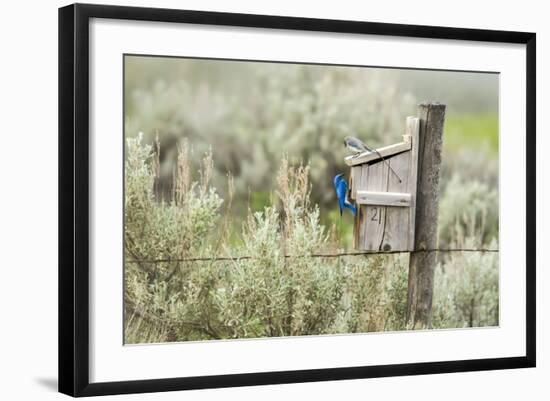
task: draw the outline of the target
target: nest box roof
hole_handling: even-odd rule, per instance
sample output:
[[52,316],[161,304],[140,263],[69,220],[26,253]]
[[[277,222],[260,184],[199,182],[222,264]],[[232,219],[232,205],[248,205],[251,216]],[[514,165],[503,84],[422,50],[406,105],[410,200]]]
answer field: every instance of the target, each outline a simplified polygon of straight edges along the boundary
[[369,151],[345,157],[345,161],[348,166],[354,166],[374,162],[382,158],[386,159],[397,154],[407,151],[411,150],[411,140],[409,135],[403,135],[404,141],[399,143],[379,148],[373,151]]

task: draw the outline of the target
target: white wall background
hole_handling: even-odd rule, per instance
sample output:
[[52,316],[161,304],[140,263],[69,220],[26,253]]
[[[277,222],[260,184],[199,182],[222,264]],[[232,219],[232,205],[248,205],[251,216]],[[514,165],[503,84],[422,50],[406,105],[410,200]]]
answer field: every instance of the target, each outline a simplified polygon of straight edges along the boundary
[[[68,1],[31,1],[3,3],[0,21],[0,259],[0,398],[7,400],[45,400],[66,398],[56,393],[57,377],[57,9]],[[349,0],[322,3],[293,0],[281,0],[262,3],[254,0],[202,0],[108,1],[113,4],[210,10],[325,18],[511,30],[536,31],[538,44],[537,53],[538,197],[538,368],[532,369],[330,382],[126,396],[122,399],[172,400],[185,398],[191,400],[237,399],[242,400],[308,399],[331,400],[342,398],[384,400],[404,399],[439,400],[519,399],[550,400],[550,359],[547,327],[550,298],[543,291],[550,283],[550,276],[545,269],[545,257],[549,257],[550,219],[543,206],[550,201],[550,186],[545,178],[550,171],[550,159],[543,152],[550,144],[548,136],[543,135],[550,127],[544,113],[550,106],[550,81],[545,73],[550,67],[550,27],[544,2],[531,0],[512,2],[462,0],[458,2],[420,0],[416,1],[356,2]]]

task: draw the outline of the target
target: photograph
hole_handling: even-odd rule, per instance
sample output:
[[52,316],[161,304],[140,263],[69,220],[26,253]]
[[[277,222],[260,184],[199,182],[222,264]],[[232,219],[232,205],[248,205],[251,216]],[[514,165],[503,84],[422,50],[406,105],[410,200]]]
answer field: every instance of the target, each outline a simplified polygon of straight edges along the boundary
[[[459,330],[499,326],[499,74],[495,72],[458,71],[366,66],[195,58],[134,54],[123,55],[124,117],[124,267],[124,345],[297,336],[346,335],[414,330]],[[427,277],[430,294],[417,297],[411,279],[418,258],[430,257],[433,273]],[[417,136],[432,127],[420,128],[419,110],[433,110],[438,113],[440,134],[432,143]],[[413,302],[426,302],[422,324],[415,324]],[[436,243],[422,247],[422,237],[431,232]],[[417,191],[422,194],[424,204],[417,204]]]

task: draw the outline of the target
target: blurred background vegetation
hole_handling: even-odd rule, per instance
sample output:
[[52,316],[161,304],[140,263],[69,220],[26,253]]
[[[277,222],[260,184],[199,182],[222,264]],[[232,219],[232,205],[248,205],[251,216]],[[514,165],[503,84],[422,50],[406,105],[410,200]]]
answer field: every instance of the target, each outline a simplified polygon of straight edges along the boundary
[[[125,68],[126,207],[125,247],[126,263],[126,341],[130,343],[388,330],[403,330],[406,301],[407,256],[348,257],[337,260],[289,259],[284,257],[291,237],[302,253],[351,248],[353,219],[349,213],[340,218],[331,179],[339,172],[347,173],[343,137],[353,135],[376,147],[401,141],[406,116],[416,115],[416,105],[423,99],[447,104],[440,194],[439,247],[498,247],[498,74],[432,71],[126,56]],[[433,326],[441,328],[498,325],[498,255],[482,254],[440,255],[436,276]],[[165,263],[155,267],[133,262],[142,259],[214,256],[258,256],[260,260],[182,264]]]

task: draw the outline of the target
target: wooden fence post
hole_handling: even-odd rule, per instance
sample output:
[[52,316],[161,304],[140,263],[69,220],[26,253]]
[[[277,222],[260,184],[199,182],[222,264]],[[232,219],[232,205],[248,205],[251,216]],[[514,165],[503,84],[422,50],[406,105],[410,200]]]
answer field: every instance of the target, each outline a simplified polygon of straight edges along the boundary
[[[439,185],[444,119],[446,106],[438,103],[421,103],[418,107],[418,116],[420,120],[418,166],[415,229],[414,252],[410,254],[408,285],[407,324],[408,329],[422,329],[431,327],[434,272],[436,263],[436,252],[429,251],[437,248],[437,237],[439,202]],[[429,252],[421,252],[426,249]]]

